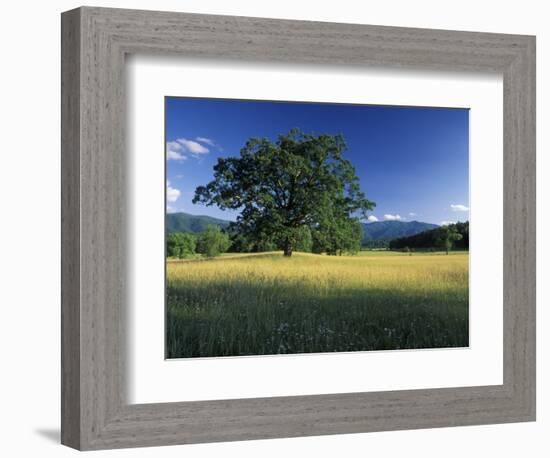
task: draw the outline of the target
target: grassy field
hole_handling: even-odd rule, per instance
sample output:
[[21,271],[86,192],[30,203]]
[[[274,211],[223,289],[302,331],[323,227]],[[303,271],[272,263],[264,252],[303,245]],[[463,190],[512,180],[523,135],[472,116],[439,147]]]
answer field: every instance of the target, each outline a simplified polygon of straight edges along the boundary
[[172,358],[378,350],[468,346],[468,253],[427,253],[410,255],[403,253],[376,251],[366,251],[354,256],[333,257],[295,252],[291,258],[282,257],[281,253],[231,254],[208,260],[167,261],[167,357]]

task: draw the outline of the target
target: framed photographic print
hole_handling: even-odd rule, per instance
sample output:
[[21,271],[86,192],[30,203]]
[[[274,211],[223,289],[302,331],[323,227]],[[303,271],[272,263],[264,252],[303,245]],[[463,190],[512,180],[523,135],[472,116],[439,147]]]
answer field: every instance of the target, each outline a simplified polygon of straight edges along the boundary
[[83,7],[62,15],[62,443],[83,450],[527,421],[535,419],[535,38],[525,36]]
[[[468,110],[453,108],[403,107],[166,97],[167,263],[166,358],[235,356],[456,347],[468,347],[468,251],[469,237]],[[208,136],[193,135],[193,130]]]

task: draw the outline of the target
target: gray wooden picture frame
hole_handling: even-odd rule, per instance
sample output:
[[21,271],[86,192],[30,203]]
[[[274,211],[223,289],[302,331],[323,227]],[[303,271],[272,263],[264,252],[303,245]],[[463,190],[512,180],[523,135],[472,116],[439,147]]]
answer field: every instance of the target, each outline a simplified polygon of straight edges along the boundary
[[[535,37],[527,36],[328,23],[83,7],[62,14],[62,438],[62,444],[82,450],[286,437],[527,421],[535,420]],[[173,54],[177,56],[256,60],[274,62],[397,67],[502,73],[504,84],[504,345],[502,385],[450,388],[134,405],[127,403],[125,386],[126,229],[125,72],[125,55],[137,53]]]

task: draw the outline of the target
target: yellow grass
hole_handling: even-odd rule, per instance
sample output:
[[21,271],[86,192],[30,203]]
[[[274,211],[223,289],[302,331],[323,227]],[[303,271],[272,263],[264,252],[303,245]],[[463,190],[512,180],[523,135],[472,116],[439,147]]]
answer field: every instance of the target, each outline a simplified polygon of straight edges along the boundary
[[437,346],[463,346],[468,344],[468,253],[407,254],[386,252],[364,252],[356,256],[328,256],[300,253],[286,259],[279,253],[231,255],[208,260],[172,261],[167,262],[168,288],[168,351],[173,356],[216,356],[225,355],[360,350],[391,348],[421,348]]
[[297,252],[290,258],[286,258],[277,253],[259,254],[235,255],[210,260],[169,262],[167,268],[169,285],[176,285],[181,282],[216,282],[222,279],[229,282],[233,280],[249,283],[297,285],[314,290],[319,294],[328,294],[336,288],[368,289],[373,288],[391,289],[395,291],[409,291],[413,290],[431,292],[436,288],[441,290],[461,288],[467,290],[468,286],[468,254],[449,255],[407,255],[389,256],[385,255],[351,256],[322,256]]

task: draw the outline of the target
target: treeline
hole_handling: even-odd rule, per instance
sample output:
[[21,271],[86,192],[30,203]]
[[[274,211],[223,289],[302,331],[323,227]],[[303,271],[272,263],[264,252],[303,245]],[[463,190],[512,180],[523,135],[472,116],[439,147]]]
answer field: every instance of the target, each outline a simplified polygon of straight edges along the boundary
[[362,244],[362,248],[370,250],[373,249],[387,249],[389,248],[390,240],[386,239],[382,239],[380,240],[373,240],[363,241]]
[[469,250],[469,221],[447,225],[411,236],[398,238],[390,241],[389,246],[390,250],[431,249],[445,249],[447,252],[452,249]]
[[306,225],[293,229],[289,237],[288,233],[284,238],[262,234],[258,235],[254,230],[247,233],[240,232],[235,224],[223,229],[218,226],[211,225],[203,232],[196,234],[185,232],[175,232],[167,235],[167,256],[181,259],[194,257],[200,255],[207,257],[214,257],[226,252],[243,253],[266,252],[284,250],[290,236],[294,251],[333,255],[354,254],[361,250],[362,227],[358,220],[339,225],[333,220],[312,230]]
[[341,219],[326,218],[313,228],[303,225],[286,231],[284,235],[264,233],[255,229],[249,231],[242,225],[232,223],[227,230],[230,235],[231,243],[230,251],[244,253],[286,250],[289,243],[294,251],[319,254],[323,253],[330,255],[354,254],[360,251],[363,230],[359,220],[355,218]]
[[194,257],[198,254],[208,257],[213,257],[218,256],[228,250],[231,244],[228,234],[221,230],[218,226],[211,225],[203,232],[196,234],[182,232],[168,233],[166,247],[168,257],[173,257],[182,259]]

